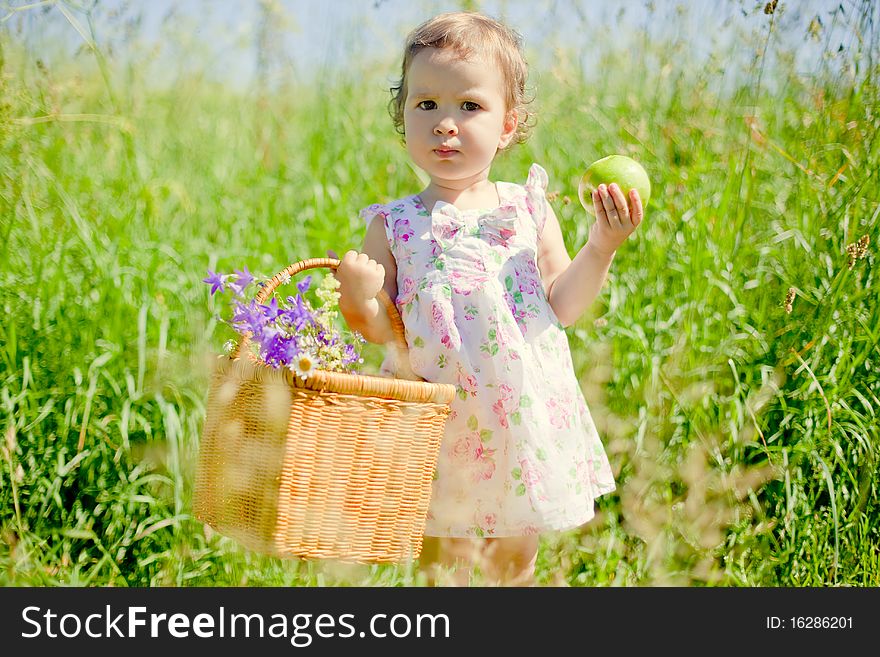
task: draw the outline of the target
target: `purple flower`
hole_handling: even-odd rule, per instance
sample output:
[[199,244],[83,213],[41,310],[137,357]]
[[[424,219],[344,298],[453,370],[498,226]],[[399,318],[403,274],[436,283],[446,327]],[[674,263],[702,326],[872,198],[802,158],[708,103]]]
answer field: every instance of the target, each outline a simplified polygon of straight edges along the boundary
[[253,300],[247,304],[237,301],[235,304],[235,308],[232,320],[232,325],[239,333],[243,334],[249,332],[256,334],[260,332],[264,325],[264,315]]
[[211,286],[210,294],[213,296],[217,291],[224,292],[224,287],[225,277],[224,275],[213,272],[209,268],[208,273],[208,277],[202,280]]
[[283,312],[278,305],[277,299],[273,297],[269,304],[261,306],[265,319],[269,322],[272,322],[280,316],[281,316]]
[[290,306],[279,314],[287,324],[297,331],[301,330],[313,323],[313,318],[299,296],[295,297],[288,297],[287,300]]
[[[248,335],[255,354],[267,365],[277,368],[289,368],[304,379],[314,368],[325,368],[335,371],[350,371],[354,363],[361,362],[359,346],[363,341],[356,333],[353,337],[358,344],[345,344],[345,340],[332,325],[327,312],[335,313],[326,296],[319,295],[323,305],[313,308],[305,297],[314,279],[310,276],[297,283],[298,294],[284,298],[272,296],[264,303],[258,303],[254,297],[259,296],[250,285],[256,280],[246,266],[232,274],[219,274],[209,270],[205,282],[212,286],[211,295],[229,288],[235,293],[230,303],[232,318],[224,321],[242,335]],[[330,288],[322,284],[322,292]],[[258,282],[259,286],[266,286],[265,282]]]
[[264,361],[268,364],[277,367],[283,366],[290,362],[291,356],[291,346],[283,334],[274,330],[268,333],[264,332],[259,343],[261,348],[261,355]]
[[344,364],[352,364],[358,361],[359,357],[356,347],[352,344],[346,344],[344,347],[344,358],[343,360]]
[[234,291],[237,296],[242,296],[245,288],[255,279],[249,271],[246,265],[243,270],[244,271],[234,270],[237,277],[236,281],[232,283],[229,283],[229,287]]
[[307,276],[301,281],[296,284],[298,290],[299,290],[300,294],[304,294],[310,287],[312,279],[311,275]]

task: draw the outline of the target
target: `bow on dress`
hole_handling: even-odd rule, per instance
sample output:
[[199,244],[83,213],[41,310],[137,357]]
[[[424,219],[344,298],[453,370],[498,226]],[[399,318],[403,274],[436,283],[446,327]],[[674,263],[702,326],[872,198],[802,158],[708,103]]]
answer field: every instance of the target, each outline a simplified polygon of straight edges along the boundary
[[508,246],[510,241],[516,234],[516,227],[517,209],[513,204],[504,205],[495,210],[477,217],[476,225],[466,221],[464,214],[453,205],[442,201],[437,201],[432,214],[431,229],[433,237],[443,250],[447,250],[461,237],[467,235],[476,236],[486,240],[490,245]]

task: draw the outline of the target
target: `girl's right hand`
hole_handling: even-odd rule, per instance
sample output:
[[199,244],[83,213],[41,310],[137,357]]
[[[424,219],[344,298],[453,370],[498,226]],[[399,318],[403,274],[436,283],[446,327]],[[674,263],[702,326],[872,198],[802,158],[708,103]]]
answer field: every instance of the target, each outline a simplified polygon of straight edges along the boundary
[[591,247],[608,257],[612,256],[625,240],[638,228],[644,217],[644,209],[637,190],[631,189],[627,200],[617,182],[609,185],[601,184],[593,191],[592,196],[596,220],[589,230],[588,243]]
[[340,305],[344,305],[350,308],[361,308],[376,298],[385,281],[385,270],[383,266],[372,259],[365,253],[349,250],[342,258],[335,275],[340,284]]

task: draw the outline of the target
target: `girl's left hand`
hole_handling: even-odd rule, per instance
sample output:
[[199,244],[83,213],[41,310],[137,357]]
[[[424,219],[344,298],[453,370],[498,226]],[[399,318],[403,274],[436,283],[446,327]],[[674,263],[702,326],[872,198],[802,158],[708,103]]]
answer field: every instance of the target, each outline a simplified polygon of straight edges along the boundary
[[603,254],[611,256],[628,237],[633,233],[643,220],[644,213],[641,200],[637,190],[631,189],[629,195],[629,205],[620,187],[614,182],[607,186],[603,184],[593,191],[592,196],[596,219],[589,232],[588,244]]

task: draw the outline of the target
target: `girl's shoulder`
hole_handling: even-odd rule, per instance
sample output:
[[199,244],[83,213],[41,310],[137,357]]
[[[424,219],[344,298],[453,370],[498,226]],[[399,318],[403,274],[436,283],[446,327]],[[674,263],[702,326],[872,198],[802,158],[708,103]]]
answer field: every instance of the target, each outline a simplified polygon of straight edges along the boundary
[[375,221],[381,221],[388,244],[395,258],[403,257],[403,253],[397,252],[399,248],[407,243],[414,233],[412,227],[419,219],[430,222],[430,215],[425,209],[418,195],[412,195],[384,203],[373,203],[360,210],[359,215],[368,227]]
[[504,187],[503,193],[508,197],[507,201],[512,202],[521,210],[532,218],[538,235],[542,233],[547,214],[546,210],[547,202],[546,192],[549,184],[548,174],[542,166],[533,162],[530,167],[524,184],[514,183],[501,183]]
[[364,221],[368,223],[375,217],[379,216],[386,220],[390,217],[408,214],[416,215],[424,211],[417,195],[411,195],[385,203],[374,203],[362,208],[359,212],[359,217]]

